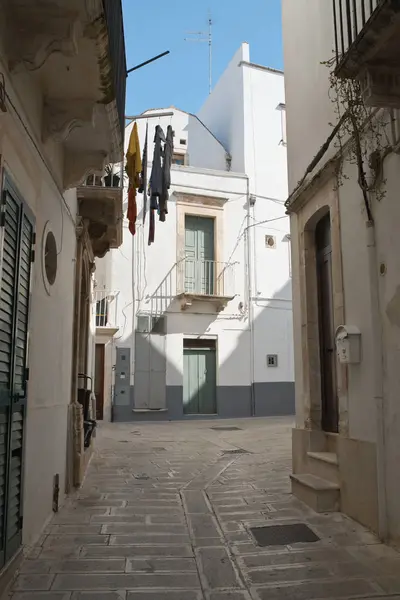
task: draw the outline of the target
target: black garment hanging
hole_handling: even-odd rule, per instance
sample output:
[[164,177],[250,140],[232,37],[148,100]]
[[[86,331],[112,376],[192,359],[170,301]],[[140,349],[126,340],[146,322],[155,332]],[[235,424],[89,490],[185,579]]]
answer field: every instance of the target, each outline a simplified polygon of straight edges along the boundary
[[162,192],[159,199],[159,207],[160,215],[159,217],[160,221],[165,221],[165,215],[168,214],[168,208],[167,204],[169,197],[169,192],[171,181],[171,168],[174,148],[173,139],[173,130],[170,124],[167,129],[163,156],[162,173]]
[[143,223],[145,223],[146,214],[147,210],[147,204],[148,184],[147,180],[148,158],[148,124],[147,122],[146,127],[145,141],[143,149],[142,165],[141,180],[141,184],[139,188],[139,193],[143,193]]

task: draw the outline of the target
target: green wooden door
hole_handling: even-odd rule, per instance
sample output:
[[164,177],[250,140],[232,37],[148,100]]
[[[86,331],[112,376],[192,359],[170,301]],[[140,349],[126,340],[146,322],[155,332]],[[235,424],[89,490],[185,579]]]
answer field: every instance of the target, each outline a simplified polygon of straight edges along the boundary
[[216,356],[215,349],[195,348],[184,349],[184,380],[183,401],[185,414],[216,414]]
[[185,292],[190,293],[204,295],[212,295],[214,292],[214,275],[215,271],[214,256],[214,219],[210,218],[186,215],[185,220]]
[[25,417],[28,373],[26,368],[31,271],[31,264],[33,256],[34,234],[33,218],[9,180],[5,176],[2,196],[1,213],[0,297],[0,568],[17,552],[22,540],[23,447],[23,438]]

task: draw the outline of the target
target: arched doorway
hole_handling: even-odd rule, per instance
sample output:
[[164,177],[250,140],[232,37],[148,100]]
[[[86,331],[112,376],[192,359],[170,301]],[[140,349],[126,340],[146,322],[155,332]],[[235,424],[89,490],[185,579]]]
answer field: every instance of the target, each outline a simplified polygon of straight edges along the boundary
[[332,254],[330,213],[326,213],[318,222],[315,229],[315,239],[317,275],[318,309],[318,322],[320,353],[321,381],[321,426],[324,431],[338,433],[339,416],[336,380],[336,364],[333,298],[332,273]]

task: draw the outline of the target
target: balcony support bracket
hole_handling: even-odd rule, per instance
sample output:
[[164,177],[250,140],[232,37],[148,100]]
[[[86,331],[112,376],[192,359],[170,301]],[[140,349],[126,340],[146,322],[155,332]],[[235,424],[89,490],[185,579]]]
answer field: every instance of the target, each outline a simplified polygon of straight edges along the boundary
[[77,41],[80,34],[80,26],[79,13],[75,10],[66,7],[54,0],[2,0],[1,5],[4,21],[8,25],[4,32],[6,39],[7,50],[10,71],[15,72],[25,69],[32,71],[40,69],[45,63],[50,55],[57,52],[69,57],[77,55],[78,49]]
[[106,161],[106,154],[103,152],[86,152],[78,153],[66,150],[64,162],[64,189],[68,189],[79,186],[88,176],[90,174],[99,175],[103,175]]
[[42,137],[44,142],[51,138],[58,143],[64,142],[75,128],[81,127],[88,124],[94,127],[95,100],[89,100],[73,99],[69,100],[53,99],[46,99],[44,106],[43,130]]

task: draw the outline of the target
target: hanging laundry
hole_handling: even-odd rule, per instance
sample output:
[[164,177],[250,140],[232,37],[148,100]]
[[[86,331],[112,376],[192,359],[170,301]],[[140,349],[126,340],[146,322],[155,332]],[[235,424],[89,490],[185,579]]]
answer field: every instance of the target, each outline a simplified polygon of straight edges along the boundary
[[128,205],[127,216],[129,223],[129,229],[133,236],[136,232],[137,207],[136,196],[136,191],[140,184],[140,176],[142,169],[142,163],[141,159],[137,123],[135,123],[132,130],[126,155],[126,165],[125,169],[129,179],[128,196]]
[[171,168],[174,148],[173,139],[173,130],[171,125],[168,125],[163,155],[162,176],[162,190],[159,201],[159,215],[160,221],[165,221],[165,215],[168,214],[168,208],[167,204],[169,197],[169,192],[171,181]]
[[148,244],[150,245],[154,242],[155,236],[155,211],[158,211],[159,207],[159,201],[163,188],[163,173],[162,168],[163,144],[166,140],[164,133],[161,126],[157,125],[155,129],[154,142],[154,148],[152,168],[151,172],[149,185],[150,189],[149,193],[150,197],[150,219]]
[[147,203],[148,183],[147,179],[148,159],[148,122],[146,125],[145,141],[144,144],[142,162],[141,183],[138,191],[143,194],[143,223],[145,223],[146,214],[147,210]]

